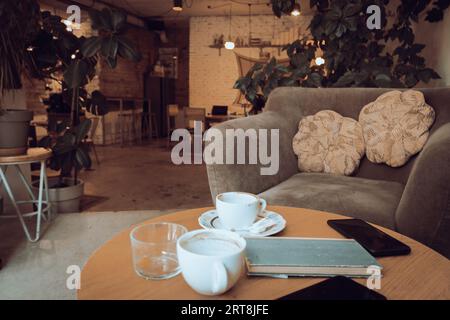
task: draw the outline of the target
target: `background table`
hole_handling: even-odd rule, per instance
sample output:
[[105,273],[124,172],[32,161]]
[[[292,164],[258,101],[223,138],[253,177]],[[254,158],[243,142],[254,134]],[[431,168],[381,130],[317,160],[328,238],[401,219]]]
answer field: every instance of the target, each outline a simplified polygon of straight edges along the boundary
[[[200,295],[193,291],[185,282],[181,275],[168,280],[146,280],[136,275],[132,266],[129,232],[133,228],[128,228],[103,245],[92,255],[83,269],[81,277],[81,287],[78,293],[78,299],[219,299],[275,299],[323,280],[323,278],[302,278],[276,279],[264,277],[249,277],[245,276],[228,292],[220,296],[209,297]],[[412,253],[407,256],[388,257],[378,258],[379,263],[383,266],[380,293],[384,295],[389,299],[450,299],[450,261],[431,249],[407,237],[387,229],[378,227],[411,247]],[[344,238],[326,224],[327,220],[345,218],[339,215],[306,209],[273,206],[268,208],[283,215],[287,222],[287,228],[277,236]],[[199,215],[211,208],[192,209],[152,219],[144,223],[162,221],[178,223],[186,226],[189,230],[200,229],[197,220]],[[354,279],[362,284],[366,284],[366,279]]]

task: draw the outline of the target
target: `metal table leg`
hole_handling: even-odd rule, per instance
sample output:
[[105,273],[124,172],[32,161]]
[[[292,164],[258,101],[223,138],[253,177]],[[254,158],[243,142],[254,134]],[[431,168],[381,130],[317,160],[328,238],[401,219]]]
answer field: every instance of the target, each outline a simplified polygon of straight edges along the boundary
[[[46,173],[46,166],[45,161],[41,161],[39,192],[38,199],[36,200],[34,195],[20,168],[16,164],[17,171],[28,191],[31,199],[30,201],[18,201],[16,200],[6,177],[6,170],[7,166],[0,166],[0,180],[3,185],[14,208],[27,238],[31,242],[35,242],[39,240],[40,236],[41,220],[44,210],[47,214],[49,219],[51,216],[51,212],[48,194],[48,183]],[[37,214],[36,229],[35,235],[32,239],[28,228],[24,220],[24,217],[32,216]],[[38,210],[33,212],[22,214],[19,206],[20,204],[37,203]],[[43,198],[44,188],[46,197],[45,202]],[[43,208],[43,204],[47,204],[45,208]],[[12,216],[2,216],[8,218]]]

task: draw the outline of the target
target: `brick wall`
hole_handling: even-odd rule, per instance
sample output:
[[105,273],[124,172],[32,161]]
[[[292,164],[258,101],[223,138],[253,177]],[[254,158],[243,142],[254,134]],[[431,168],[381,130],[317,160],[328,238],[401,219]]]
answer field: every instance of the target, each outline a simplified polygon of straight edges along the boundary
[[149,31],[141,28],[130,26],[127,31],[126,35],[133,43],[142,56],[142,60],[137,63],[119,57],[116,68],[112,69],[102,60],[100,63],[99,82],[99,86],[102,93],[108,97],[139,98],[143,98],[143,75],[148,67],[154,63],[155,35]]
[[[148,66],[154,62],[155,42],[155,35],[151,32],[141,28],[129,26],[126,35],[136,46],[143,58],[139,63],[128,61],[119,57],[117,65],[115,69],[111,69],[102,60],[98,63],[96,68],[97,74],[91,82],[86,87],[88,92],[98,89],[107,96],[116,97],[134,97],[141,98],[143,94],[143,80],[142,76]],[[28,109],[32,110],[37,114],[45,114],[46,107],[41,100],[46,98],[52,93],[61,92],[61,87],[56,81],[32,79],[28,77],[24,77],[23,82],[23,86],[26,92]],[[81,25],[79,29],[74,29],[74,35],[88,37],[96,34],[96,30],[92,30],[90,21],[86,11],[82,9]],[[63,18],[67,15],[64,11],[41,5],[41,10],[49,10]],[[46,85],[52,89],[51,91],[45,89]]]
[[175,83],[176,96],[175,97],[175,103],[181,106],[189,106],[189,30],[190,26],[189,19],[178,19],[176,20],[169,20],[165,22],[166,32],[168,43],[163,43],[159,42],[158,47],[165,48],[178,48],[178,76]]
[[[229,30],[229,16],[212,16],[210,17],[191,17],[190,24],[189,71],[191,75],[189,79],[189,100],[191,106],[204,107],[209,111],[213,105],[231,105],[236,97],[237,93],[233,86],[238,77],[238,69],[235,54],[230,50],[221,49],[221,57],[218,49],[210,48],[216,35],[224,34],[227,39]],[[264,40],[269,40],[273,43],[285,43],[293,41],[297,30],[302,34],[307,34],[307,27],[310,20],[310,16],[294,17],[284,17],[279,19],[272,15],[252,16],[251,28],[253,38],[260,38]],[[231,35],[234,40],[237,36],[248,39],[249,31],[249,16],[233,16]],[[236,48],[235,51],[243,55],[259,59],[259,48]],[[279,59],[286,56],[282,54],[278,55],[278,49],[264,49]]]

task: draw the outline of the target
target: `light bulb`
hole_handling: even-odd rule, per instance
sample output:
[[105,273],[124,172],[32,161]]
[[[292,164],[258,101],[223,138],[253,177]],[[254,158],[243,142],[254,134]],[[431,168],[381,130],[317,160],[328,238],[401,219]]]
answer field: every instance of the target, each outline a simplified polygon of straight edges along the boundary
[[74,55],[73,53],[71,56],[72,59],[75,59],[76,57],[75,53]]
[[174,0],[173,3],[173,5],[172,10],[177,12],[181,12],[183,9],[183,5],[182,0]]
[[292,11],[291,12],[291,16],[298,16],[301,14],[300,7],[300,6],[297,2],[294,6]]
[[324,64],[325,62],[325,60],[321,57],[317,57],[315,60],[315,64],[319,66]]
[[233,41],[226,41],[224,45],[226,49],[231,50],[233,50],[235,47],[235,45]]

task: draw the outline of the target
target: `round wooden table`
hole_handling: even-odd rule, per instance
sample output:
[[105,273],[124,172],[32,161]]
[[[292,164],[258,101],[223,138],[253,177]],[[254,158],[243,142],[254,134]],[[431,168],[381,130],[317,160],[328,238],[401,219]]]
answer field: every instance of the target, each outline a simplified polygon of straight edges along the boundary
[[[94,252],[82,270],[81,279],[81,286],[78,292],[78,299],[203,299],[275,299],[323,280],[323,278],[300,278],[278,279],[262,277],[251,277],[245,276],[228,292],[220,296],[211,297],[199,295],[188,286],[181,275],[167,280],[144,280],[133,271],[129,237],[130,227],[120,233]],[[377,227],[412,247],[411,255],[404,256],[377,258],[379,262],[383,267],[380,293],[384,295],[389,299],[450,299],[450,261],[431,249],[407,237],[385,228]],[[340,234],[329,227],[326,222],[330,219],[345,218],[344,216],[307,209],[273,206],[268,208],[283,215],[287,222],[287,228],[276,236],[343,238]],[[200,228],[197,221],[199,215],[211,208],[199,208],[162,216],[149,220],[143,223],[159,222],[163,221],[181,224],[192,230]],[[354,279],[364,285],[367,279]]]

